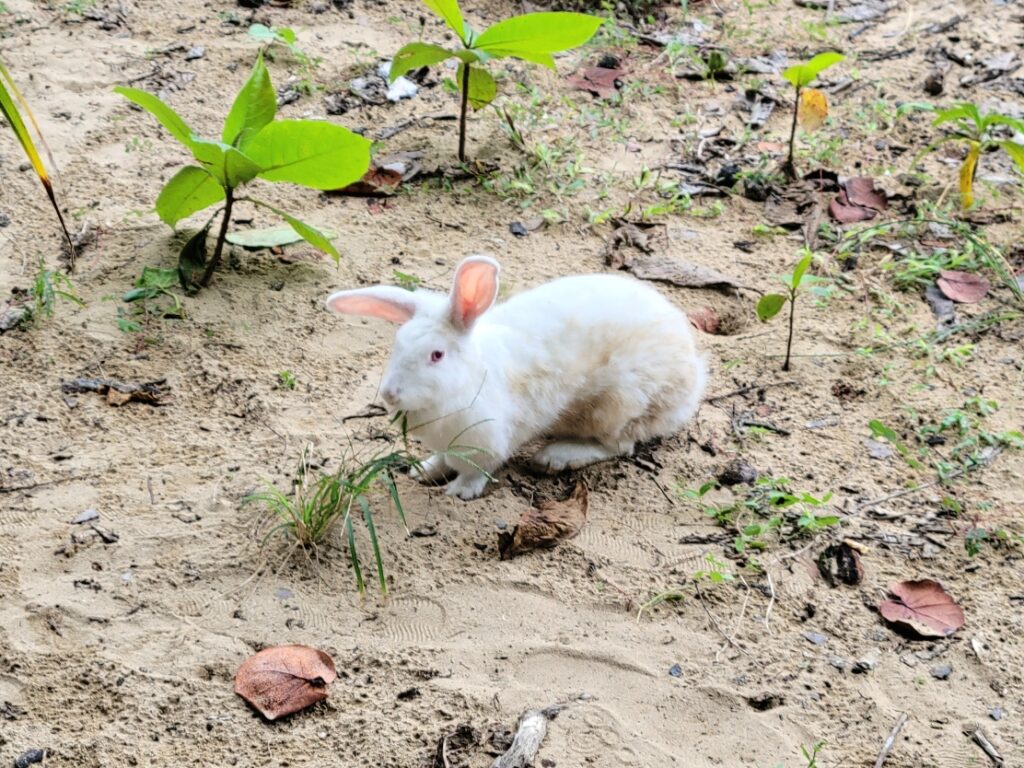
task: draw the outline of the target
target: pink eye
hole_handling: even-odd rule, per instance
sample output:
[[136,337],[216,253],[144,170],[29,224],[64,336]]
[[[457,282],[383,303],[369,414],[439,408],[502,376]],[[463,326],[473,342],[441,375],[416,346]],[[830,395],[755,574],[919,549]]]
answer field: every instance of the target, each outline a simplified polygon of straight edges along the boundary
[[436,363],[440,361],[444,356],[444,352],[440,350],[435,350],[431,352],[430,359],[432,363]]

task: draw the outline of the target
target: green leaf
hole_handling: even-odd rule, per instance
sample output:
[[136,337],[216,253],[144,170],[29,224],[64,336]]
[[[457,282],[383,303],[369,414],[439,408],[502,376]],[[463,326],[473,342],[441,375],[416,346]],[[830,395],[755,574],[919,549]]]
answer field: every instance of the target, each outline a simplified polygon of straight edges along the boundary
[[938,112],[933,124],[936,126],[949,122],[961,120],[968,120],[972,122],[979,131],[982,130],[983,120],[977,107],[973,104],[965,102],[954,106],[949,109]]
[[795,266],[790,282],[790,286],[794,292],[797,290],[803,278],[813,259],[813,254],[808,253]]
[[193,142],[193,133],[183,119],[170,107],[153,94],[137,89],[119,86],[113,90],[149,112],[165,127],[169,132],[184,145],[191,149]]
[[361,178],[368,168],[370,160],[370,141],[340,126],[324,121],[298,120],[280,120],[267,125],[248,146],[247,154],[260,168],[259,177],[272,182],[290,182],[316,189],[338,189]]
[[[302,236],[290,225],[279,226],[255,230],[246,230],[230,233],[226,236],[226,240],[231,243],[249,249],[254,250],[284,246],[303,240]],[[323,229],[323,235],[330,240],[338,236],[334,233]]]
[[574,48],[588,41],[597,31],[604,19],[584,14],[567,12],[542,12],[516,16],[494,24],[476,38],[472,47],[486,52],[493,57],[512,56],[555,68],[551,53]]
[[156,210],[162,221],[173,228],[178,221],[225,198],[223,187],[205,169],[194,166],[185,166],[165,184],[156,201]]
[[389,81],[393,82],[399,77],[411,71],[438,63],[455,55],[454,53],[440,46],[419,42],[414,42],[402,47],[394,56],[389,73]]
[[444,20],[447,24],[465,44],[466,41],[466,29],[462,14],[458,4],[457,0],[424,0],[425,5]]
[[224,143],[244,150],[253,137],[266,125],[274,119],[277,105],[275,92],[272,85],[269,73],[260,54],[250,76],[239,92],[225,122],[222,137]]
[[180,283],[187,292],[191,293],[198,289],[206,266],[206,243],[212,220],[208,224],[189,239],[179,254],[178,269],[178,275]]
[[340,262],[340,255],[328,238],[323,232],[279,209],[264,202],[250,198],[245,198],[249,202],[272,211],[283,219],[305,240],[311,245],[332,257],[336,262]]
[[475,109],[480,109],[491,103],[497,95],[497,85],[490,73],[482,67],[464,64],[459,64],[457,79],[458,88],[461,94],[463,86],[464,70],[469,66],[469,92],[468,96],[469,104]]
[[267,42],[273,42],[277,40],[277,33],[270,28],[262,24],[257,23],[250,26],[247,33],[256,40]]
[[787,297],[780,294],[766,294],[757,302],[756,311],[758,317],[761,322],[766,322],[778,314],[786,303]]
[[223,186],[236,188],[256,177],[264,169],[249,156],[237,149],[221,142],[202,140],[192,141],[192,153],[205,169]]
[[874,437],[882,437],[894,445],[899,442],[899,436],[894,430],[887,426],[879,420],[875,419],[870,421],[868,425]]
[[177,282],[178,278],[176,270],[144,266],[141,274],[135,283],[137,287],[146,287],[162,289],[169,289]]
[[836,52],[827,52],[816,55],[808,62],[790,67],[783,72],[783,77],[795,86],[801,88],[808,85],[822,72],[826,69],[844,60],[845,56]]
[[1000,145],[1013,160],[1021,171],[1024,171],[1024,145],[1009,140],[999,141]]

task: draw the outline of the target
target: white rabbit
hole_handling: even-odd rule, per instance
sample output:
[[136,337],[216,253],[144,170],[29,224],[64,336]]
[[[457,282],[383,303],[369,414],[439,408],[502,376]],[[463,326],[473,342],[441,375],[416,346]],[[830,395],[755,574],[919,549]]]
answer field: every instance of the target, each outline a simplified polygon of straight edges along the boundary
[[497,306],[499,263],[485,256],[473,256],[459,264],[450,295],[385,286],[337,292],[326,303],[333,312],[380,318],[400,324],[380,392],[391,411],[405,411],[408,430],[435,452],[416,474],[420,481],[437,482],[457,471],[446,492],[468,500],[482,495],[490,475],[523,445],[541,436],[555,437],[532,458],[535,466],[551,473],[631,453],[636,442],[676,433],[697,410],[707,378],[707,365],[698,351],[688,318],[655,289],[627,276],[599,274],[564,277],[519,294]]

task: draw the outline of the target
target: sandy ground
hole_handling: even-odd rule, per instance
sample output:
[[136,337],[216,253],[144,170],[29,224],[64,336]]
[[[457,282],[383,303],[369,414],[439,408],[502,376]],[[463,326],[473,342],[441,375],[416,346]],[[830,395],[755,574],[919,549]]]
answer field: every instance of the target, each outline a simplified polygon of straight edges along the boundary
[[[408,538],[383,495],[375,503],[392,596],[358,595],[338,530],[314,563],[275,538],[261,547],[268,520],[241,499],[266,480],[285,486],[306,442],[330,469],[350,450],[367,455],[387,445],[385,418],[343,420],[373,402],[393,330],[376,323],[338,320],[322,308],[330,289],[393,280],[396,269],[443,290],[459,258],[482,249],[500,257],[511,293],[557,275],[602,270],[611,223],[588,225],[586,211],[658,202],[656,191],[634,189],[641,170],[689,160],[707,128],[741,136],[744,116],[732,110],[736,86],[675,79],[661,50],[614,37],[560,59],[558,76],[509,64],[503,103],[521,106],[526,140],[569,151],[550,171],[533,170],[537,193],[525,201],[493,191],[530,164],[509,144],[491,110],[471,121],[471,153],[498,168],[496,183],[416,181],[384,205],[276,186],[266,196],[339,233],[340,268],[301,245],[277,255],[235,251],[208,291],[184,300],[184,320],[153,320],[141,334],[122,333],[116,323],[120,297],[145,265],[174,266],[174,241],[150,208],[160,187],[185,158],[164,132],[110,91],[117,83],[161,91],[200,131],[212,134],[257,51],[244,30],[254,13],[224,0],[70,6],[7,0],[1,53],[35,107],[61,170],[69,219],[93,232],[73,280],[85,307],[62,303],[53,318],[0,336],[0,766],[37,747],[54,766],[434,766],[438,740],[468,723],[479,740],[452,757],[452,765],[487,766],[523,710],[568,701],[539,753],[544,766],[805,766],[799,748],[824,741],[818,766],[870,766],[900,713],[910,715],[886,764],[888,768],[986,766],[990,759],[966,736],[980,726],[1011,767],[1024,760],[1024,570],[1020,546],[991,546],[968,558],[963,534],[974,525],[1020,533],[1024,462],[1010,449],[979,473],[858,511],[859,505],[935,476],[867,453],[868,421],[907,425],[909,408],[926,421],[980,393],[1003,406],[985,422],[993,430],[1022,429],[1021,319],[958,341],[977,345],[962,367],[895,352],[858,356],[878,327],[904,339],[928,332],[935,322],[918,293],[895,293],[879,265],[886,254],[869,250],[824,307],[801,299],[794,372],[780,373],[785,324],[756,325],[753,293],[659,287],[685,310],[709,306],[734,319],[728,335],[700,335],[714,370],[709,395],[743,392],[705,404],[690,429],[641,455],[579,472],[590,488],[590,517],[579,536],[554,550],[499,561],[495,536],[534,499],[564,493],[574,478],[538,478],[514,461],[485,498],[464,504],[399,477],[411,528],[432,527],[433,536]],[[879,127],[875,105],[928,99],[920,88],[936,46],[981,61],[1023,32],[1019,7],[978,2],[905,3],[849,41],[858,24],[821,28],[822,12],[780,3],[751,11],[739,3],[695,4],[694,12],[737,57],[785,50],[792,59],[837,45],[854,59],[841,68],[857,85],[832,97],[840,148],[826,163],[842,174],[891,172],[889,189],[930,130],[925,119]],[[707,482],[737,456],[811,494],[830,492],[843,525],[816,538],[774,544],[747,570],[714,522],[675,493]],[[417,32],[419,6],[360,2],[343,9],[305,2],[257,10],[254,20],[296,28],[302,46],[322,60],[314,79],[334,92]],[[727,273],[744,285],[766,291],[800,252],[801,235],[751,236],[764,207],[736,195],[710,218],[706,198],[688,214],[660,217],[665,253]],[[291,642],[311,644],[332,654],[341,673],[326,702],[279,723],[263,723],[231,690],[236,666],[260,647]],[[7,136],[2,155],[0,294],[30,286],[39,256],[55,267],[61,246],[39,188]],[[967,626],[947,641],[914,641],[892,631],[874,609],[892,581],[939,578],[965,609]],[[329,118],[372,135],[415,115],[454,115],[456,102],[434,79],[415,99]],[[98,395],[62,396],[61,382],[82,376],[169,381],[172,403],[111,407]],[[561,79],[600,50],[629,51],[623,103],[604,107]],[[454,154],[454,122],[427,119],[382,144],[379,155],[418,150],[428,170]],[[816,575],[813,557],[843,536],[863,544],[865,579],[856,587],[831,588]],[[940,59],[949,72],[943,104],[962,97],[1020,105],[1009,75],[970,90],[957,82],[973,71]],[[694,592],[689,584],[711,552],[738,578]],[[921,197],[939,197],[956,168],[935,158]],[[549,208],[566,220],[514,238],[507,225],[539,216]],[[281,108],[284,116],[325,116],[322,92]],[[1014,199],[999,182],[983,186],[987,208],[1013,212]],[[637,618],[637,605],[673,587],[689,594]],[[761,134],[767,143],[783,141],[789,118],[783,104]],[[958,308],[969,319],[1013,299],[1001,288],[982,304]],[[927,27],[959,14],[987,20],[935,35]],[[467,16],[489,22],[519,7],[467,5]],[[783,430],[761,434],[733,429],[744,414]],[[565,163],[578,153],[584,185],[567,189]],[[269,66],[279,87],[297,68],[282,56]],[[105,537],[71,519],[93,508]],[[982,174],[1010,175],[1009,165],[987,155]],[[674,10],[653,29],[677,32],[684,21]],[[958,518],[944,513],[943,497],[956,498],[967,511]],[[296,390],[277,387],[278,371],[294,373]],[[869,64],[865,51],[906,52]],[[991,229],[995,240],[1013,238],[1013,224]],[[953,672],[942,681],[930,672],[945,663]],[[538,90],[515,94],[516,79]]]

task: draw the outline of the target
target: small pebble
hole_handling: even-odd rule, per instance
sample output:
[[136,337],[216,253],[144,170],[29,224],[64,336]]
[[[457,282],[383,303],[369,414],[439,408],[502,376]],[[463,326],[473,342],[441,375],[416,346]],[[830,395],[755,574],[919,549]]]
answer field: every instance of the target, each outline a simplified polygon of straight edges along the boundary
[[508,526],[507,522],[502,519],[495,519],[495,525],[498,530],[506,530]]
[[722,485],[728,486],[732,486],[740,484],[751,484],[756,481],[759,473],[756,469],[747,462],[741,458],[736,458],[722,469],[717,478]]
[[512,234],[517,237],[525,237],[528,235],[528,231],[525,227],[521,222],[516,221],[509,224],[509,229]]
[[276,590],[274,594],[276,598],[281,599],[287,599],[293,597],[294,593],[289,588],[281,587]]
[[202,46],[194,46],[186,53],[185,58],[186,61],[190,61],[200,59],[205,56],[205,48]]
[[25,752],[14,760],[14,768],[26,768],[30,765],[40,763],[45,759],[47,752],[43,749],[34,749]]
[[835,656],[830,656],[828,659],[829,664],[838,670],[843,671],[847,668],[848,664],[847,660],[841,657]]
[[99,518],[99,514],[97,510],[90,508],[78,514],[71,522],[73,524],[81,524],[95,520]]
[[682,670],[680,664],[674,664],[669,670],[669,675],[678,678],[682,677]]
[[827,641],[827,637],[821,633],[808,631],[802,633],[802,636],[811,643],[817,645],[824,645]]
[[993,720],[998,721],[1002,719],[1003,715],[1003,710],[999,707],[995,707],[989,711],[989,715]]
[[946,664],[936,666],[931,669],[930,672],[933,677],[939,680],[945,680],[949,678],[953,670],[951,665]]
[[865,674],[875,669],[877,662],[874,658],[866,657],[855,662],[852,672],[859,674]]

